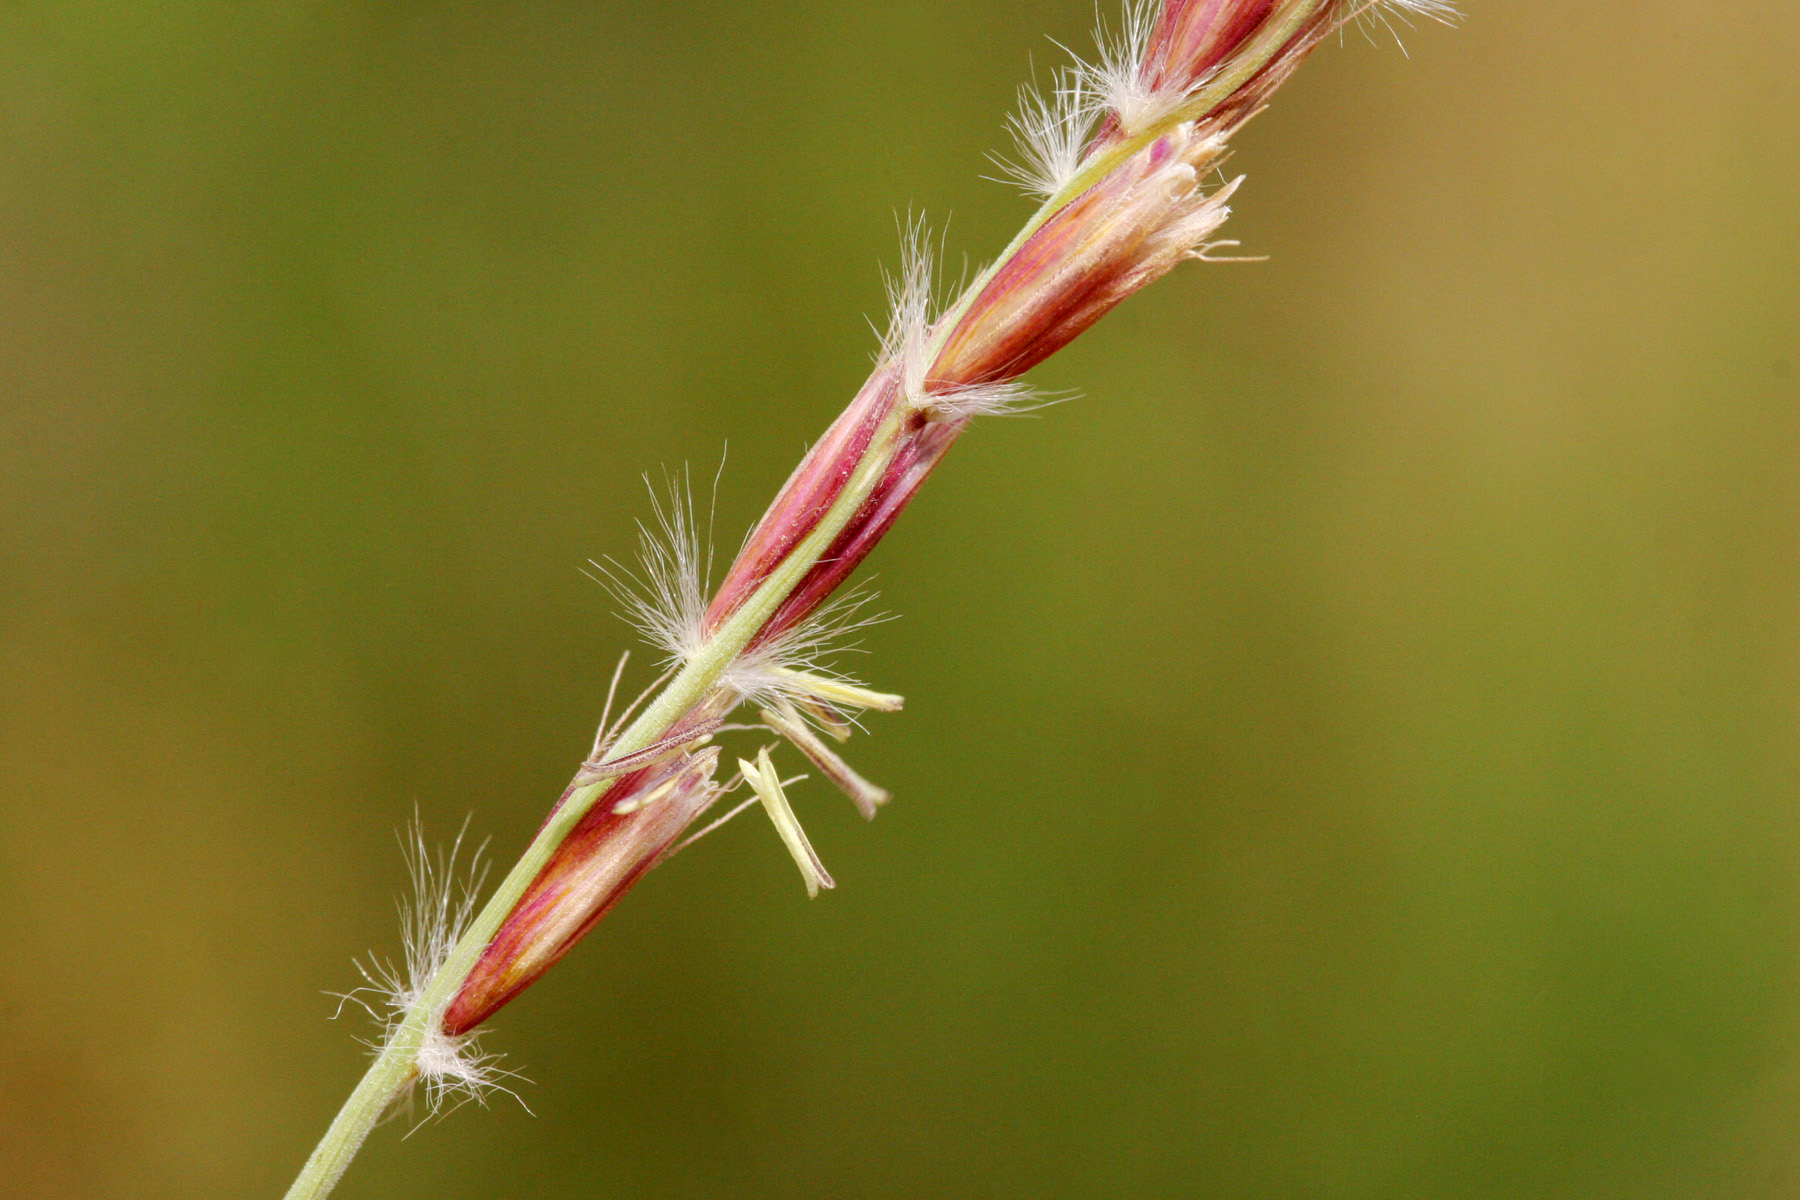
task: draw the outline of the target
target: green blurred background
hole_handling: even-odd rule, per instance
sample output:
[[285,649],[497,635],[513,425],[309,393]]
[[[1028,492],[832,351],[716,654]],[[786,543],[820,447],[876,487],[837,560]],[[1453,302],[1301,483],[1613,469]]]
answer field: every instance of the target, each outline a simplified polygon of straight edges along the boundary
[[[525,1098],[372,1139],[342,1197],[1721,1198],[1800,1197],[1800,7],[1790,0],[1481,2],[1461,27],[1326,47],[1240,140],[1237,235],[1266,265],[1184,268],[1039,371],[1079,400],[972,432],[871,565],[895,620],[867,636],[866,678],[911,698],[852,751],[898,798],[872,827],[815,783],[796,799],[841,888],[811,905],[767,823],[740,821],[654,874],[575,954],[493,1024]],[[1016,83],[1086,38],[1092,7],[1072,0],[739,3],[19,2],[0,13],[0,1195],[75,1200],[278,1196],[360,1071],[359,1019],[327,1020],[360,952],[394,952],[400,830],[414,809],[443,837],[464,821],[510,862],[582,754],[625,631],[582,564],[631,548],[647,471],[728,460],[717,503],[728,546],[866,372],[898,212],[948,218],[953,265],[1001,247],[1028,205],[984,176]]]

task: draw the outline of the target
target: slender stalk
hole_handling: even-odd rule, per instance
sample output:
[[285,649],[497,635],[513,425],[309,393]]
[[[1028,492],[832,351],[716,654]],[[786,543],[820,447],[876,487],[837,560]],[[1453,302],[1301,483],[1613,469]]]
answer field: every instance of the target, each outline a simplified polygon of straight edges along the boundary
[[[1451,11],[1445,0],[1224,0],[1223,5],[1160,4],[1132,63],[1082,69],[1111,88],[1105,122],[1077,161],[1055,167],[1039,185],[1049,196],[1000,255],[935,319],[929,314],[930,269],[910,272],[884,358],[867,401],[888,406],[865,444],[860,424],[836,426],[785,488],[712,602],[724,618],[706,635],[708,615],[663,644],[683,662],[678,672],[605,751],[616,772],[584,771],[439,965],[417,967],[384,1044],[288,1192],[286,1200],[317,1200],[328,1195],[376,1123],[419,1080],[470,1079],[442,1066],[445,1053],[558,958],[718,795],[710,776],[720,751],[698,748],[700,736],[747,694],[728,672],[754,643],[761,648],[798,628],[869,552],[966,424],[980,411],[998,411],[1020,394],[1013,382],[1128,296],[1188,258],[1203,256],[1237,183],[1206,189],[1199,182],[1221,164],[1226,141],[1324,35],[1378,4],[1437,17]],[[694,809],[662,807],[668,826],[583,821],[617,784],[652,769],[621,761],[655,747],[654,754],[687,756],[652,794],[624,797],[647,806],[685,779]],[[783,701],[769,724],[827,770],[869,816],[886,795],[841,764]],[[832,885],[799,830],[765,751],[752,777],[807,878],[809,892]],[[1076,89],[1062,117],[1086,131],[1097,112]],[[1155,72],[1157,91],[1144,103],[1123,71]],[[898,707],[897,698],[861,692],[860,707]],[[844,482],[822,517],[815,518],[828,486]],[[813,694],[829,713],[841,697]],[[698,710],[710,724],[681,723]],[[1230,39],[1203,51],[1210,34]],[[810,677],[787,669],[788,682]],[[593,838],[614,857],[597,855]]]
[[411,1087],[418,1075],[414,1064],[422,1041],[423,1021],[410,1019],[390,1038],[331,1124],[286,1195],[288,1200],[326,1196],[331,1192],[365,1140],[391,1105]]

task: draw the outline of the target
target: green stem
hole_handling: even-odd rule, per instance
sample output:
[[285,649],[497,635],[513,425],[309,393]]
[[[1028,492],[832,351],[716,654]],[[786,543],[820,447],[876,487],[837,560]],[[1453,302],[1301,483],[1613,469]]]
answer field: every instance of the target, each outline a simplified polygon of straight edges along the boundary
[[[516,903],[585,814],[616,781],[607,778],[572,791],[505,877],[388,1039],[287,1192],[285,1200],[317,1200],[328,1195],[385,1111],[417,1078],[416,1063],[428,1031],[443,1015]],[[622,757],[653,745],[715,689],[726,670],[827,550],[877,487],[896,448],[905,406],[898,404],[877,429],[844,490],[820,522],[690,660],[612,746],[612,757]]]

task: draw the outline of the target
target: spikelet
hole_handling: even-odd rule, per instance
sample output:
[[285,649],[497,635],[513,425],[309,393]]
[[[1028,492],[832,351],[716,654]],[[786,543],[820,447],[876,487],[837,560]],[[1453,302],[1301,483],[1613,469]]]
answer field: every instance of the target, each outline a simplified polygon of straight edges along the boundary
[[878,362],[897,366],[906,405],[930,422],[965,424],[977,416],[1016,415],[1055,402],[1019,379],[969,383],[930,377],[930,345],[942,307],[936,299],[936,263],[931,239],[921,219],[903,225],[900,270],[886,276],[890,316],[878,355]]

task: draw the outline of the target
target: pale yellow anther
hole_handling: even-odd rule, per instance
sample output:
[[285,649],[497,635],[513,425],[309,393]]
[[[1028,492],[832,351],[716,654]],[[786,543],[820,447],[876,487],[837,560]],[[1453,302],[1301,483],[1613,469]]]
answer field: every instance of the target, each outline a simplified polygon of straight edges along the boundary
[[848,719],[834,707],[812,696],[799,695],[794,697],[794,704],[822,729],[837,741],[846,743],[851,735],[854,727]]
[[820,888],[835,888],[835,883],[823,866],[791,808],[769,756],[768,748],[759,749],[756,764],[739,759],[739,768],[743,777],[756,793],[801,873],[810,898],[816,898]]
[[853,801],[865,819],[873,819],[879,807],[892,798],[890,793],[862,777],[812,731],[791,705],[783,702],[775,709],[762,709],[760,715],[765,724],[785,737],[812,762],[829,779]]
[[679,774],[665,781],[646,793],[619,801],[612,808],[614,815],[623,815],[649,807],[664,799],[674,791],[678,784],[682,782],[683,776]]
[[895,694],[880,693],[846,682],[778,667],[776,673],[790,689],[799,694],[812,696],[829,704],[837,704],[889,713],[901,711],[905,698]]
[[689,743],[694,755],[666,779],[647,792],[618,801],[612,808],[614,815],[623,815],[646,809],[666,799],[681,789],[700,783],[709,778],[721,752],[716,747],[701,749],[712,739],[710,734]]

